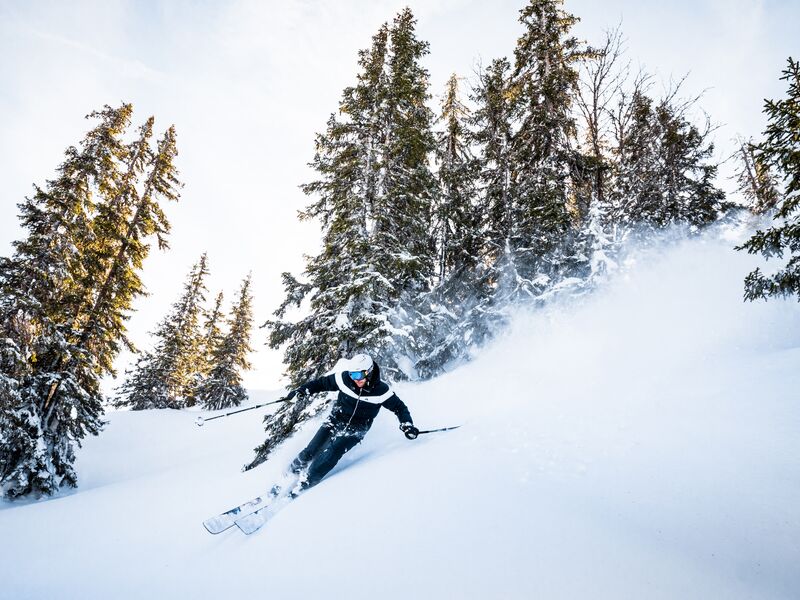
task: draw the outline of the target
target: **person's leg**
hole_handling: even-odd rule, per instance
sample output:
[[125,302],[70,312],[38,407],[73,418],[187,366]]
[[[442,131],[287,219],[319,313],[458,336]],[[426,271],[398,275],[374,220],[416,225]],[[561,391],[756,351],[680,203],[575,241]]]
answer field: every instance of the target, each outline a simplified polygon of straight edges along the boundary
[[363,438],[365,432],[357,432],[344,435],[335,435],[325,447],[311,461],[308,466],[306,478],[301,483],[301,489],[304,490],[317,484],[338,462],[342,456],[360,442]]
[[320,428],[306,447],[297,456],[290,465],[290,473],[298,474],[307,468],[309,464],[329,442],[333,436],[334,429],[327,420]]

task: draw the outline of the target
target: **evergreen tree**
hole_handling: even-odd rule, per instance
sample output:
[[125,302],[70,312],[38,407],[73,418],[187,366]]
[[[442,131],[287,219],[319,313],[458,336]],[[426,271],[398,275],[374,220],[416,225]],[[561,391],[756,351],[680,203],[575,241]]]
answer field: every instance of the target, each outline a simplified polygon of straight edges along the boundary
[[754,144],[749,141],[739,139],[739,148],[736,154],[739,165],[736,174],[736,178],[738,185],[738,190],[744,197],[751,212],[756,215],[763,215],[773,210],[777,204],[780,197],[775,176]]
[[645,84],[638,79],[630,99],[623,95],[620,99],[615,118],[615,138],[613,167],[614,171],[613,186],[609,196],[611,206],[610,215],[611,220],[628,229],[633,228],[641,216],[634,211],[633,206],[659,205],[660,183],[658,176],[658,136],[654,125],[652,101],[641,87]]
[[252,367],[247,358],[252,349],[250,342],[252,323],[252,307],[253,299],[250,292],[251,276],[247,276],[242,285],[237,304],[233,307],[228,323],[228,332],[212,352],[211,369],[198,389],[198,399],[206,409],[213,410],[237,406],[249,397],[242,385],[242,373]]
[[439,123],[444,127],[437,134],[436,156],[439,167],[437,175],[439,190],[434,206],[434,230],[436,236],[438,283],[430,293],[421,295],[416,303],[417,313],[413,337],[418,358],[415,367],[417,376],[428,378],[441,371],[447,363],[463,356],[474,341],[474,324],[469,317],[471,311],[477,306],[480,296],[476,289],[484,278],[482,254],[484,241],[481,222],[484,216],[478,203],[478,179],[481,164],[472,154],[470,147],[469,111],[459,98],[457,77],[454,73],[447,83]]
[[479,344],[504,325],[509,304],[521,299],[534,300],[574,267],[575,260],[569,211],[571,175],[577,160],[573,107],[578,75],[575,64],[586,54],[570,31],[577,19],[562,10],[556,0],[532,0],[520,13],[520,21],[526,28],[517,42],[513,69],[506,59],[496,59],[482,73],[472,98],[477,106],[472,120],[473,142],[479,146],[480,180],[479,213],[484,216],[481,277],[474,287],[473,300],[454,330],[470,344]]
[[[15,253],[11,258],[0,259],[0,279],[4,328],[3,393],[4,405],[0,415],[0,478],[4,494],[11,498],[33,492],[52,494],[62,485],[75,485],[77,477],[72,466],[74,451],[68,436],[72,434],[77,442],[88,434],[96,434],[102,428],[100,398],[82,395],[83,390],[75,389],[74,372],[70,380],[71,404],[76,407],[75,415],[70,406],[48,419],[48,386],[41,375],[47,375],[77,348],[64,335],[61,310],[79,306],[86,293],[78,283],[86,268],[82,255],[91,242],[95,179],[108,174],[101,171],[105,157],[119,150],[116,137],[127,127],[131,107],[124,106],[117,110],[109,109],[89,116],[100,119],[100,123],[86,135],[79,148],[68,148],[55,180],[49,181],[44,189],[35,185],[35,195],[19,205],[22,224],[28,232],[28,237],[14,243]],[[90,370],[88,385],[94,384]]]
[[484,217],[484,232],[481,253],[490,265],[495,264],[504,254],[511,231],[513,192],[511,185],[513,173],[511,154],[512,128],[512,107],[510,101],[510,65],[506,59],[496,59],[480,74],[479,83],[473,91],[472,100],[477,105],[471,121],[472,140],[480,149],[479,161],[481,193],[479,199],[479,211]]
[[621,128],[616,148],[614,203],[616,207],[615,220],[627,227],[643,226],[648,230],[656,230],[678,223],[702,227],[716,220],[721,212],[729,207],[723,192],[714,186],[718,166],[711,162],[714,147],[708,140],[709,128],[701,131],[684,117],[692,102],[680,104],[675,102],[678,87],[656,104],[640,89],[632,95],[625,126]]
[[468,108],[461,102],[458,92],[458,79],[454,73],[448,81],[439,121],[445,128],[437,134],[436,156],[439,167],[437,175],[439,193],[436,199],[434,215],[434,229],[436,237],[438,281],[440,285],[453,275],[459,276],[468,271],[475,269],[481,260],[481,226],[482,216],[477,205],[477,190],[478,162],[471,154],[468,126],[470,115]]
[[206,319],[203,325],[203,339],[201,345],[201,351],[202,367],[200,370],[205,377],[210,371],[213,361],[212,357],[217,349],[221,344],[224,337],[220,324],[224,317],[222,309],[222,305],[224,298],[224,294],[221,290],[215,299],[214,308],[207,315]]
[[[306,194],[318,198],[301,215],[301,219],[320,219],[323,231],[323,249],[319,255],[308,259],[305,273],[308,283],[302,283],[289,273],[282,274],[287,297],[275,314],[279,320],[268,322],[271,348],[285,347],[285,361],[292,386],[320,375],[341,356],[366,348],[383,334],[378,309],[371,301],[371,290],[378,275],[370,263],[369,236],[374,228],[373,217],[383,185],[381,181],[383,170],[380,146],[384,138],[386,84],[385,67],[388,39],[388,26],[383,25],[373,38],[371,48],[360,52],[358,83],[345,89],[340,106],[341,119],[332,114],[328,122],[326,132],[317,136],[315,157],[310,166],[319,174],[319,179],[301,187]],[[299,306],[309,296],[310,310],[307,316],[295,322],[286,321],[286,311],[293,306]]]
[[753,254],[759,253],[768,258],[776,257],[783,258],[784,252],[788,252],[789,258],[785,265],[773,275],[765,275],[757,268],[745,278],[745,300],[766,299],[773,296],[785,296],[797,295],[800,300],[800,63],[790,58],[781,78],[788,83],[787,98],[766,101],[764,110],[768,117],[764,141],[757,146],[756,157],[766,168],[773,168],[782,181],[782,193],[773,217],[777,224],[764,231],[759,230],[744,244],[736,249],[744,249]]
[[[431,218],[431,197],[436,183],[428,167],[428,156],[434,143],[427,100],[427,72],[418,64],[428,45],[415,39],[413,15],[406,9],[398,15],[392,27],[383,26],[374,37],[371,49],[360,53],[358,84],[344,91],[340,111],[346,118],[330,117],[326,133],[317,137],[317,151],[312,165],[321,178],[303,186],[304,193],[319,197],[300,217],[320,219],[323,229],[323,251],[308,261],[305,275],[309,283],[300,283],[293,275],[283,274],[288,298],[276,312],[279,321],[270,322],[272,348],[286,344],[286,363],[293,385],[320,374],[340,357],[364,350],[376,355],[389,375],[402,375],[395,361],[406,349],[396,335],[395,309],[401,302],[427,290],[433,270],[433,241],[428,228]],[[298,305],[310,295],[311,314],[295,323],[284,321],[287,308]]]
[[512,154],[514,129],[514,111],[510,63],[504,58],[495,60],[482,72],[471,97],[476,106],[471,122],[471,142],[478,146],[479,190],[477,212],[483,216],[483,228],[481,232],[481,272],[474,285],[474,300],[453,331],[458,331],[467,344],[479,344],[505,322],[505,314],[497,299],[497,293],[504,269],[504,263],[510,254],[510,242],[513,226],[513,207],[516,203],[515,170]]
[[133,410],[145,410],[153,408],[167,408],[171,406],[169,391],[165,385],[161,370],[161,365],[154,353],[149,351],[143,351],[138,354],[134,365],[126,370],[123,383],[117,389],[117,393],[113,403],[117,406],[123,406]]
[[180,408],[193,405],[196,400],[194,396],[203,363],[202,334],[200,327],[206,290],[205,279],[208,275],[207,258],[205,252],[191,270],[184,285],[183,293],[153,334],[156,339],[153,351],[145,354],[128,373],[128,377],[118,391],[115,404],[137,410],[156,408]]
[[[307,260],[304,282],[287,273],[282,275],[287,297],[275,314],[278,320],[268,322],[271,348],[285,347],[285,362],[292,387],[322,374],[341,358],[363,350],[375,356],[389,377],[405,377],[404,365],[414,361],[410,333],[414,317],[405,308],[417,294],[427,291],[434,273],[435,249],[429,227],[436,182],[427,162],[436,143],[431,128],[433,117],[428,106],[428,73],[419,63],[428,51],[428,44],[415,38],[413,14],[407,8],[397,15],[391,27],[384,24],[373,38],[371,48],[360,53],[358,82],[344,91],[340,107],[341,117],[330,116],[325,133],[317,136],[315,157],[311,165],[320,178],[301,187],[306,194],[318,197],[300,217],[320,219],[324,244],[320,254]],[[307,401],[299,399],[266,418],[268,438],[249,467],[259,464],[309,413]],[[309,315],[293,323],[286,318],[286,311],[307,299],[310,304]]]
[[[70,147],[55,179],[20,206],[23,225],[28,231],[27,239],[16,243],[14,257],[0,261],[0,286],[3,292],[2,321],[11,341],[4,344],[18,358],[16,406],[6,406],[0,416],[0,477],[4,493],[10,497],[33,493],[53,493],[63,485],[75,486],[74,447],[87,434],[98,434],[102,425],[102,397],[99,383],[102,376],[110,373],[121,343],[127,344],[124,325],[134,299],[144,292],[136,273],[148,251],[147,238],[164,233],[169,227],[157,201],[161,199],[177,199],[174,130],[170,128],[154,154],[149,148],[152,119],[142,129],[144,139],[126,145],[120,138],[129,124],[132,107],[124,105],[90,114],[101,123],[89,132],[78,150]],[[107,225],[116,218],[118,225],[114,231]],[[147,146],[147,150],[137,154],[137,144]],[[126,206],[136,206],[136,211],[126,211]]]
[[562,10],[560,0],[532,0],[520,13],[520,21],[526,29],[517,42],[511,92],[515,119],[519,124],[512,138],[511,150],[513,199],[510,218],[511,228],[507,241],[511,254],[508,258],[512,290],[535,295],[543,291],[544,286],[563,272],[568,261],[569,250],[564,248],[564,241],[570,229],[570,220],[567,208],[570,194],[569,177],[575,160],[576,130],[573,107],[578,77],[576,63],[584,57],[584,51],[576,38],[569,34],[578,19]]
[[[385,172],[384,193],[374,213],[375,224],[370,246],[372,263],[383,276],[376,287],[374,300],[392,305],[427,291],[434,268],[434,247],[430,229],[433,193],[437,188],[435,179],[429,168],[429,158],[436,146],[432,130],[433,114],[426,104],[430,97],[428,91],[428,72],[419,64],[428,51],[429,44],[415,37],[415,18],[408,7],[395,17],[390,33],[391,50],[387,66],[389,79],[386,105],[387,129],[382,149]],[[391,355],[397,352],[393,349],[382,363],[387,372],[396,372]]]

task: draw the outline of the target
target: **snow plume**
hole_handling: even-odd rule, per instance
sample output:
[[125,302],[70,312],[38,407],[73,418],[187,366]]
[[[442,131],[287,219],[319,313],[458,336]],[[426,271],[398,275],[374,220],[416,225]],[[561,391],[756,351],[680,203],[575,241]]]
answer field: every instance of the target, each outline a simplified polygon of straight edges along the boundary
[[[478,298],[471,283],[452,281],[422,298],[423,309],[404,306],[398,311],[400,327],[413,331],[412,338],[424,341],[417,346],[422,352],[407,362],[416,366],[407,370],[410,379],[426,379],[453,369],[477,356],[485,345],[515,327],[518,315],[542,312],[541,318],[562,313],[565,309],[604,295],[631,279],[644,279],[654,264],[677,248],[694,243],[717,246],[727,254],[728,276],[726,292],[730,300],[738,303],[742,299],[744,277],[759,261],[747,257],[733,258],[735,246],[743,242],[754,227],[753,217],[748,212],[732,213],[716,225],[702,231],[688,225],[676,225],[660,232],[648,227],[621,229],[604,229],[596,212],[590,214],[589,226],[582,242],[583,251],[577,251],[572,265],[549,276],[541,274],[532,281],[523,280],[508,254],[494,269],[500,276],[485,299]],[[678,306],[691,304],[694,300],[686,297],[684,277],[690,274],[690,270],[669,280],[668,296]],[[698,259],[689,269],[699,269],[705,274],[706,266]],[[470,274],[465,279],[476,279]]]
[[618,256],[623,269],[590,295],[577,298],[567,294],[539,309],[516,309],[504,334],[478,358],[477,373],[502,367],[534,376],[539,383],[550,382],[554,390],[565,381],[588,393],[599,381],[611,379],[619,389],[649,387],[652,382],[671,379],[675,369],[690,369],[699,380],[706,380],[731,357],[743,357],[800,347],[800,311],[795,300],[743,303],[743,277],[760,261],[732,249],[743,237],[734,227],[723,226],[696,237],[686,237],[680,231],[644,248],[629,248]]

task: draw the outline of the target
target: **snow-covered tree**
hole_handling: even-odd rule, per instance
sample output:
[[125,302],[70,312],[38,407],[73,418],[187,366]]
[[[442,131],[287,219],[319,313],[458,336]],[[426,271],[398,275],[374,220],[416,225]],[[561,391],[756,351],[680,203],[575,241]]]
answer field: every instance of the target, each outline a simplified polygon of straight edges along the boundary
[[206,318],[203,324],[203,336],[200,350],[202,365],[199,370],[205,377],[211,369],[213,354],[223,341],[224,335],[220,325],[224,319],[224,314],[222,309],[222,305],[224,298],[224,294],[221,290],[216,297],[213,309],[206,314]]
[[[323,230],[323,251],[308,261],[303,283],[290,274],[283,274],[288,297],[275,314],[281,320],[270,322],[272,347],[285,346],[286,368],[294,385],[323,372],[340,357],[364,350],[376,355],[390,375],[403,375],[396,363],[406,341],[396,321],[396,308],[403,300],[427,290],[433,270],[433,243],[429,230],[432,194],[436,184],[427,164],[434,142],[427,100],[427,73],[418,62],[427,51],[427,44],[414,38],[414,16],[406,9],[398,15],[391,27],[383,26],[373,38],[372,48],[360,53],[358,84],[345,90],[340,107],[341,118],[331,116],[325,133],[317,136],[316,155],[311,165],[321,178],[302,187],[304,192],[317,198],[300,217],[320,219]],[[309,298],[311,313],[294,323],[285,318],[287,309]]]
[[240,290],[237,302],[231,312],[228,322],[227,332],[213,349],[211,353],[210,369],[197,390],[197,399],[206,409],[215,410],[239,405],[249,397],[242,384],[242,373],[252,368],[247,357],[253,351],[250,342],[253,318],[252,313],[253,298],[250,292],[251,279],[249,275],[244,281]]
[[438,121],[443,127],[436,135],[436,151],[438,188],[439,192],[436,198],[433,223],[436,238],[437,260],[437,280],[440,285],[449,277],[475,268],[481,261],[481,229],[482,215],[477,204],[477,191],[479,164],[471,152],[468,125],[471,113],[459,96],[459,80],[454,73],[447,82],[442,108]]
[[124,406],[132,410],[145,410],[153,408],[168,408],[170,404],[169,391],[166,386],[160,369],[160,365],[155,354],[149,351],[143,351],[138,353],[134,364],[125,371],[123,383],[117,388],[114,402],[115,406]]
[[[439,352],[443,357],[450,353],[444,348],[457,346],[463,343],[462,350],[469,346],[481,344],[505,319],[503,312],[497,305],[495,298],[501,276],[502,263],[508,251],[512,227],[516,188],[512,185],[515,169],[511,153],[514,127],[510,72],[512,68],[506,58],[492,60],[490,65],[478,73],[478,80],[470,97],[475,106],[470,121],[470,141],[474,145],[478,164],[477,185],[478,191],[476,211],[481,218],[480,243],[481,262],[466,297],[461,282],[453,281],[460,293],[445,292],[448,297],[463,296],[463,310],[448,336],[449,342]],[[444,306],[436,302],[437,307]]]
[[511,230],[507,240],[511,255],[506,262],[508,268],[513,269],[511,285],[513,294],[536,295],[553,279],[560,276],[568,259],[569,251],[564,242],[571,225],[568,210],[571,167],[575,162],[576,124],[573,108],[578,80],[577,64],[586,53],[571,31],[578,19],[562,9],[560,0],[532,0],[520,12],[520,21],[526,28],[517,42],[510,90],[516,129],[511,141],[512,186],[514,190],[510,214]]
[[713,145],[709,140],[710,127],[700,129],[688,120],[687,113],[694,101],[678,102],[675,97],[681,86],[677,86],[656,104],[642,87],[634,91],[626,105],[617,112],[626,115],[621,120],[614,149],[615,159],[614,187],[611,193],[614,206],[614,221],[627,228],[642,227],[647,231],[662,229],[670,225],[682,223],[701,227],[715,221],[726,206],[724,193],[714,185],[718,166],[712,161]]
[[[287,297],[275,313],[277,320],[268,322],[271,348],[285,347],[285,362],[292,387],[322,374],[341,358],[363,350],[378,358],[388,377],[405,377],[414,352],[410,337],[415,315],[408,313],[416,296],[429,290],[435,267],[435,249],[430,229],[436,182],[428,163],[435,144],[432,112],[428,107],[428,75],[420,61],[428,52],[428,44],[415,38],[415,20],[409,8],[398,13],[391,26],[383,25],[373,38],[371,48],[360,52],[357,84],[344,90],[338,115],[331,115],[324,133],[317,136],[315,157],[311,164],[319,178],[301,189],[316,199],[300,216],[321,221],[323,246],[319,255],[308,259],[302,282],[288,272],[282,275]],[[267,438],[250,467],[260,463],[308,413],[297,403],[283,407],[267,418]],[[286,311],[308,300],[309,313],[299,320],[290,321]]]
[[780,197],[777,179],[771,168],[766,164],[763,156],[758,151],[758,147],[751,142],[740,139],[736,157],[738,164],[736,175],[737,186],[738,190],[744,197],[748,208],[754,215],[763,215],[773,210],[778,203]]
[[496,262],[504,252],[511,230],[513,190],[511,184],[513,170],[511,156],[512,120],[509,85],[511,67],[506,59],[496,59],[479,74],[479,80],[471,97],[476,106],[471,120],[472,140],[478,146],[479,158],[480,210],[484,220],[484,229],[482,253],[489,264]]
[[800,63],[790,58],[781,78],[788,83],[787,97],[779,100],[767,100],[764,109],[768,119],[764,140],[757,146],[756,157],[767,168],[773,168],[781,181],[781,194],[773,217],[776,223],[773,227],[755,233],[746,243],[739,247],[753,254],[759,253],[768,258],[783,258],[785,252],[789,254],[788,260],[775,274],[767,275],[756,269],[745,278],[745,296],[746,300],[765,299],[774,296],[796,296],[800,299]]
[[[369,237],[373,227],[373,216],[382,186],[383,167],[380,146],[384,137],[386,82],[385,66],[388,40],[388,26],[383,25],[373,38],[371,49],[360,51],[358,79],[356,85],[345,89],[340,105],[340,116],[331,115],[324,133],[317,135],[315,156],[311,165],[320,178],[303,186],[303,191],[316,200],[300,215],[301,219],[318,219],[322,226],[323,248],[320,254],[308,259],[303,283],[287,272],[282,275],[287,297],[275,313],[278,320],[269,322],[271,348],[285,347],[284,361],[293,386],[321,374],[341,356],[371,347],[384,332],[378,308],[371,301],[371,290],[378,275],[369,258]],[[310,310],[304,318],[294,321],[287,319],[287,310],[302,303],[306,298],[310,304]]]
[[16,405],[6,405],[0,412],[0,477],[4,494],[10,497],[32,493],[53,493],[63,485],[76,485],[77,477],[73,469],[74,445],[87,435],[99,433],[103,411],[100,377],[112,373],[112,363],[122,344],[129,345],[124,332],[133,300],[144,293],[137,273],[149,250],[148,239],[155,234],[161,243],[169,226],[157,202],[177,199],[178,182],[173,162],[176,152],[174,129],[169,129],[153,153],[149,140],[152,134],[152,118],[144,124],[137,139],[127,145],[121,138],[129,124],[132,106],[124,105],[90,114],[101,123],[89,132],[78,148],[69,148],[55,179],[20,206],[22,223],[29,236],[16,244],[13,257],[0,261],[3,332],[10,338],[3,346],[17,357],[17,378]]
[[436,159],[438,166],[437,176],[439,188],[434,205],[434,225],[437,255],[437,284],[430,292],[419,296],[416,305],[413,337],[417,358],[415,369],[417,376],[427,378],[441,371],[446,364],[463,356],[474,341],[469,313],[477,305],[480,298],[477,288],[484,278],[483,260],[484,230],[482,224],[484,219],[483,208],[478,202],[480,163],[472,154],[469,126],[471,115],[468,108],[460,99],[458,79],[454,73],[448,81],[438,122],[441,128],[437,133]]
[[[383,277],[377,280],[373,300],[390,305],[411,299],[428,290],[434,268],[435,253],[433,236],[430,229],[433,197],[437,188],[436,180],[429,167],[430,157],[435,148],[435,139],[432,129],[434,115],[426,104],[430,97],[428,75],[420,60],[429,53],[429,43],[417,39],[415,32],[416,19],[407,7],[397,15],[390,30],[390,51],[387,62],[388,80],[386,107],[387,127],[382,149],[384,170],[383,193],[374,213],[374,229],[369,245],[372,264]],[[398,374],[393,357],[402,346],[402,341],[390,343],[382,363],[386,372]]]
[[195,404],[194,392],[204,364],[202,343],[203,335],[200,325],[204,313],[205,291],[205,280],[208,274],[207,257],[205,252],[191,270],[184,285],[183,292],[153,334],[155,341],[152,351],[143,355],[132,370],[128,371],[126,380],[118,389],[115,404],[137,410],[156,408],[180,408]]

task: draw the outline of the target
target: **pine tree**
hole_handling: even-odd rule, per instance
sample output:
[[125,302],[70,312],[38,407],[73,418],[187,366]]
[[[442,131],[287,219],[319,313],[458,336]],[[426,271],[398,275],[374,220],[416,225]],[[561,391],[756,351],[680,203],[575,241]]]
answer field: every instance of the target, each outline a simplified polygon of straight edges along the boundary
[[[395,17],[390,33],[391,50],[387,66],[389,79],[386,106],[388,125],[382,150],[385,172],[384,193],[374,213],[375,225],[370,245],[372,262],[384,277],[379,283],[375,300],[391,304],[427,291],[434,268],[434,248],[429,226],[431,221],[432,194],[437,188],[435,179],[429,168],[429,159],[436,146],[432,130],[433,114],[426,104],[429,98],[428,87],[428,73],[420,64],[421,60],[429,51],[429,44],[415,37],[415,18],[408,7]],[[387,371],[392,373],[392,358],[383,361]]]
[[[383,172],[380,144],[384,138],[386,79],[384,71],[388,40],[388,26],[383,25],[373,38],[371,48],[360,52],[358,83],[345,89],[340,106],[341,118],[331,115],[325,133],[317,136],[315,157],[310,166],[319,174],[319,180],[301,186],[305,194],[318,197],[301,215],[301,219],[319,219],[323,230],[323,251],[309,260],[304,274],[309,283],[302,283],[289,273],[282,274],[287,297],[275,314],[278,320],[268,322],[271,348],[286,346],[284,360],[293,386],[320,375],[341,356],[370,346],[372,332],[380,335],[381,322],[370,299],[370,290],[377,275],[369,262],[369,239]],[[309,296],[310,314],[296,322],[285,320],[287,310],[302,303]]]
[[484,239],[481,224],[484,216],[478,203],[478,179],[481,165],[471,152],[469,124],[471,117],[468,109],[459,98],[457,77],[454,73],[448,81],[438,122],[444,127],[437,134],[436,156],[439,167],[437,175],[439,190],[434,203],[434,230],[436,236],[438,283],[430,293],[421,295],[416,303],[417,318],[412,336],[418,358],[415,368],[418,377],[427,378],[441,371],[446,364],[463,356],[475,341],[473,324],[469,316],[481,297],[476,288],[484,277],[482,255]]
[[249,397],[242,384],[242,373],[251,368],[247,357],[253,350],[250,344],[252,325],[252,307],[253,299],[250,292],[251,276],[247,276],[242,285],[237,303],[233,308],[228,323],[228,332],[212,352],[210,372],[199,387],[197,397],[205,409],[215,410],[239,405]]
[[476,105],[476,109],[471,120],[472,140],[480,149],[479,161],[481,194],[479,200],[479,210],[485,217],[482,253],[489,265],[496,263],[504,254],[511,231],[512,208],[514,191],[511,186],[513,171],[511,152],[512,130],[512,108],[510,100],[510,65],[506,59],[496,59],[480,74],[480,78],[471,98]]
[[616,207],[615,220],[627,227],[644,227],[646,231],[662,229],[673,224],[685,224],[702,227],[715,221],[729,206],[722,191],[714,186],[718,166],[711,162],[714,147],[708,140],[710,128],[700,129],[688,121],[685,115],[694,102],[677,103],[675,99],[679,85],[656,104],[643,90],[636,90],[632,96],[629,107],[623,110],[627,115],[624,125],[620,128],[616,148],[614,203]]
[[473,142],[479,146],[480,178],[479,212],[484,216],[482,277],[475,287],[475,303],[460,321],[458,327],[470,344],[480,344],[505,324],[509,304],[522,300],[534,300],[563,276],[576,268],[572,226],[568,206],[572,198],[571,177],[577,160],[576,131],[573,107],[578,77],[576,65],[586,52],[569,32],[577,19],[562,10],[556,0],[532,0],[519,14],[525,30],[517,42],[513,69],[506,59],[496,59],[482,73],[472,96],[476,109],[472,120]]
[[171,406],[170,390],[166,387],[161,370],[161,365],[153,352],[144,351],[139,353],[133,366],[126,369],[123,383],[117,388],[115,397],[113,401],[116,406],[123,406],[133,410],[145,410],[155,408],[167,408]]
[[576,124],[573,114],[573,105],[578,80],[577,63],[585,54],[579,41],[569,33],[578,19],[562,10],[560,0],[532,0],[520,13],[520,21],[526,29],[517,42],[511,91],[515,117],[518,127],[512,138],[511,159],[513,167],[512,185],[515,189],[510,218],[511,228],[508,244],[510,249],[511,287],[520,293],[537,295],[551,281],[561,276],[567,266],[569,251],[563,246],[570,227],[570,218],[568,212],[570,173],[575,160]]
[[206,289],[205,280],[208,274],[207,257],[205,252],[191,270],[184,285],[183,293],[153,334],[156,340],[153,351],[145,354],[128,373],[127,379],[118,390],[115,405],[135,410],[172,408],[176,409],[195,404],[194,393],[201,374],[197,372],[203,366],[202,337],[200,322],[203,315]]
[[221,344],[224,337],[220,324],[224,317],[222,309],[222,305],[224,298],[224,294],[221,290],[216,297],[213,309],[207,314],[206,319],[203,325],[203,338],[201,344],[201,352],[202,366],[200,370],[204,376],[208,374],[211,368],[213,355],[216,350]]
[[[374,37],[371,49],[360,53],[358,85],[345,89],[340,110],[345,118],[330,117],[326,133],[317,137],[317,151],[312,166],[321,178],[302,187],[306,194],[319,197],[300,217],[320,219],[323,229],[323,251],[308,261],[305,276],[309,283],[300,283],[292,274],[283,274],[288,298],[276,312],[279,321],[270,322],[272,347],[286,346],[286,363],[293,385],[322,373],[340,357],[364,350],[376,355],[389,375],[402,376],[395,360],[407,350],[394,321],[396,308],[405,300],[427,290],[433,270],[433,242],[428,228],[431,218],[431,197],[436,185],[428,166],[428,156],[433,148],[432,117],[427,106],[427,72],[418,64],[428,45],[415,39],[413,15],[406,9],[397,16],[392,27],[382,26]],[[310,295],[311,314],[294,324],[283,320],[288,308],[299,304]]]
[[[624,94],[620,99],[615,115],[615,135],[613,169],[613,186],[609,195],[611,220],[627,229],[635,227],[641,217],[641,208],[652,204],[656,206],[660,204],[660,182],[658,176],[658,135],[653,122],[653,102],[645,93],[643,80],[639,79],[634,85],[635,88],[629,100]],[[637,213],[633,206],[640,206]]]
[[[101,123],[85,137],[79,149],[70,147],[55,179],[20,206],[22,222],[29,233],[26,239],[15,244],[15,256],[0,261],[0,283],[4,298],[2,319],[5,331],[15,337],[8,345],[19,359],[17,405],[5,408],[0,416],[0,460],[4,494],[11,497],[32,493],[53,493],[63,485],[76,485],[77,477],[73,469],[74,445],[88,434],[97,434],[102,426],[102,396],[99,383],[102,376],[110,373],[121,343],[126,345],[125,328],[133,300],[144,292],[137,274],[149,250],[147,239],[155,233],[160,240],[169,227],[158,203],[159,199],[177,200],[177,181],[173,161],[176,153],[174,130],[170,128],[154,154],[149,148],[152,119],[142,128],[144,141],[126,144],[120,140],[130,121],[131,105],[89,114]],[[114,218],[118,227],[108,227]]]
[[437,175],[439,193],[436,198],[434,224],[437,252],[437,276],[439,285],[454,274],[458,277],[465,272],[475,269],[481,260],[481,216],[477,204],[477,191],[478,161],[472,156],[468,131],[469,111],[459,98],[458,89],[458,79],[454,73],[448,81],[439,121],[445,128],[437,134],[436,156],[439,167]]
[[74,452],[67,436],[72,433],[78,441],[88,434],[96,434],[102,428],[100,398],[86,397],[74,389],[74,379],[70,379],[73,405],[79,405],[83,410],[73,418],[72,409],[60,412],[51,426],[46,412],[49,386],[43,383],[41,375],[49,372],[76,350],[63,333],[61,307],[80,306],[86,293],[78,283],[85,269],[82,254],[91,242],[91,226],[94,207],[93,186],[104,156],[119,149],[116,138],[128,123],[130,107],[117,109],[91,115],[101,121],[84,139],[80,148],[68,148],[55,180],[49,181],[45,189],[35,186],[35,195],[19,205],[23,227],[29,231],[26,239],[14,243],[14,256],[0,260],[0,278],[4,332],[3,388],[4,404],[0,417],[0,478],[4,494],[11,498],[33,492],[52,494],[62,485],[76,485],[77,476],[72,468]]
[[[407,377],[402,365],[413,361],[411,300],[428,289],[434,273],[435,249],[429,227],[436,182],[427,162],[435,144],[431,127],[433,116],[428,106],[428,73],[419,63],[428,51],[428,44],[415,38],[413,14],[407,8],[397,15],[391,27],[383,25],[373,38],[371,49],[360,52],[358,82],[344,91],[340,107],[341,117],[330,116],[325,133],[317,136],[315,157],[311,165],[320,178],[301,187],[306,194],[318,197],[300,216],[321,221],[324,247],[319,255],[308,259],[303,282],[287,272],[282,275],[287,298],[275,313],[277,320],[268,322],[271,348],[285,347],[285,362],[292,387],[322,374],[341,358],[364,350],[377,358],[388,377]],[[267,439],[248,468],[258,465],[312,410],[300,399],[267,417]],[[293,323],[286,319],[287,310],[308,299],[310,309],[307,316]]]
[[510,64],[504,58],[496,59],[482,72],[471,97],[476,107],[470,122],[471,142],[478,147],[478,187],[477,212],[483,216],[480,247],[480,254],[482,258],[481,271],[473,286],[474,300],[454,328],[467,345],[479,345],[505,323],[505,313],[497,297],[501,282],[504,278],[505,264],[510,253],[510,242],[513,226],[513,207],[516,203],[516,187],[512,185],[515,175],[515,167],[512,155],[514,128],[514,111]]
[[738,185],[738,190],[744,197],[751,212],[756,215],[766,214],[772,211],[778,203],[780,197],[777,182],[774,174],[767,164],[765,164],[763,156],[758,153],[758,148],[752,142],[740,139],[736,155],[739,164],[736,174],[736,178]]
[[751,254],[759,253],[768,258],[776,257],[783,258],[784,252],[788,252],[789,258],[785,265],[772,275],[764,275],[758,267],[745,278],[745,300],[766,299],[773,296],[791,296],[796,294],[800,300],[800,63],[790,58],[781,78],[788,83],[787,98],[766,101],[764,110],[768,118],[764,141],[757,146],[756,157],[766,168],[772,168],[781,179],[782,193],[773,217],[777,224],[764,231],[759,230],[744,244],[736,249],[745,249]]

